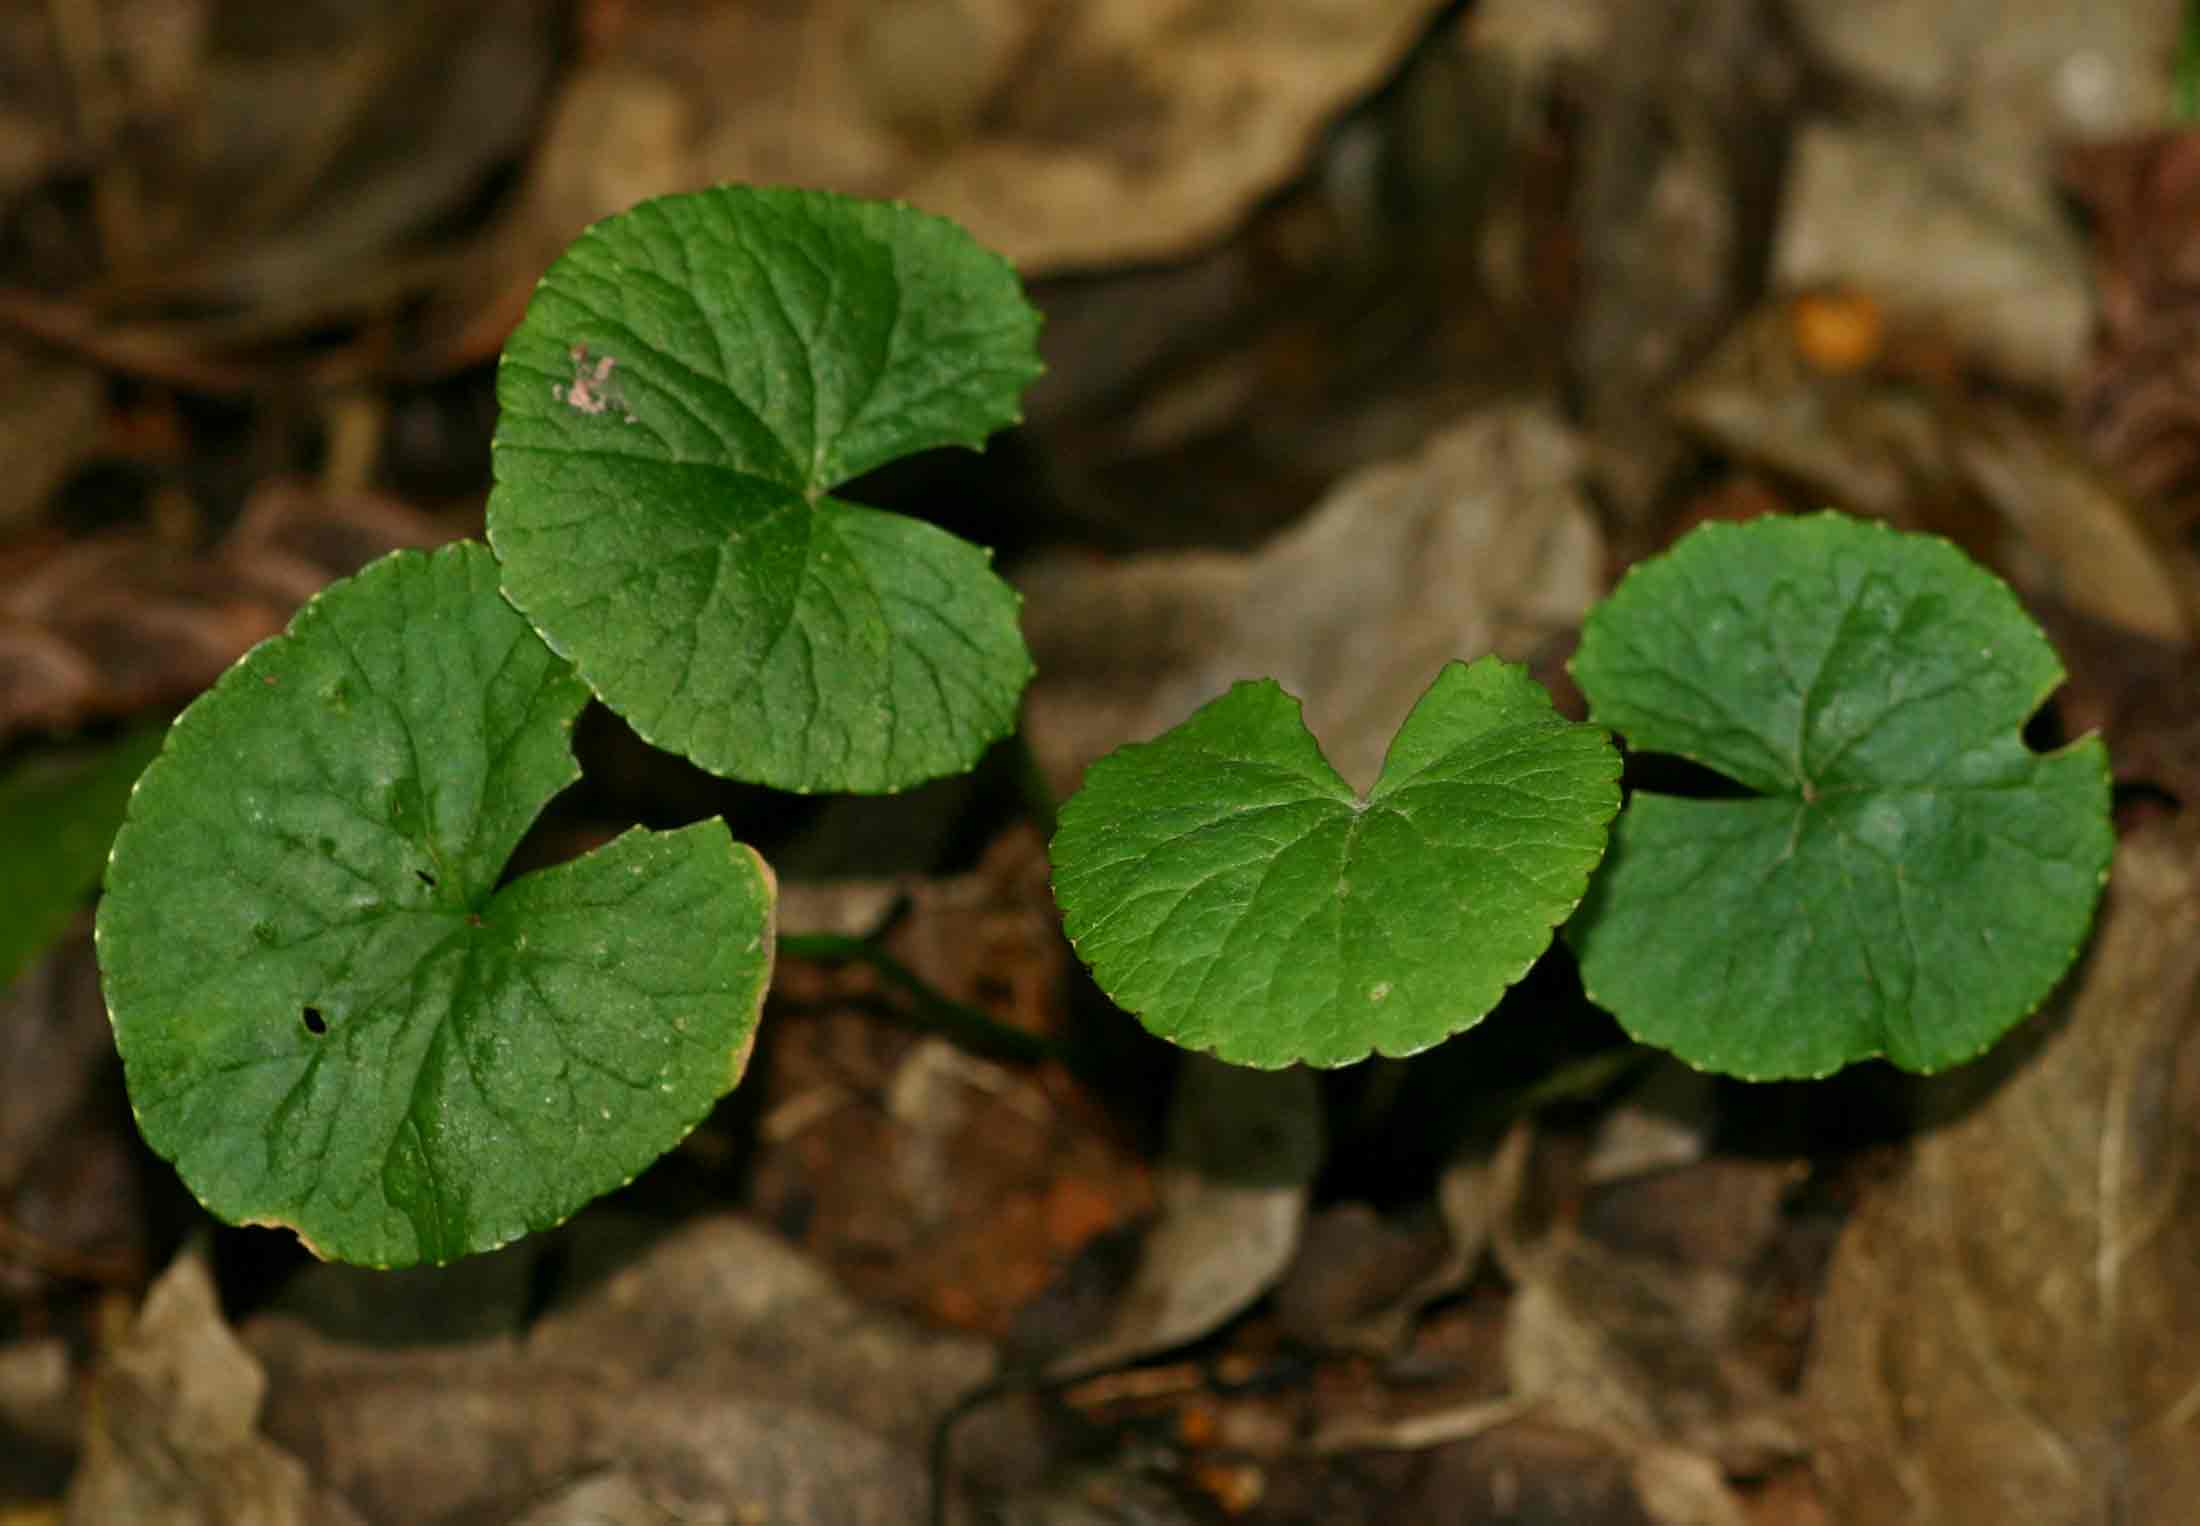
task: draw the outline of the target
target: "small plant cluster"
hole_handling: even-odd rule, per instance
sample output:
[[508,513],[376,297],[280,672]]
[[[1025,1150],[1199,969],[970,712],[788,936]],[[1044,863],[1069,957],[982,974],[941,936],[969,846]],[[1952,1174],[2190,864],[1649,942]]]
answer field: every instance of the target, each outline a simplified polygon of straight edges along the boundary
[[[776,951],[772,870],[718,821],[626,835],[574,861],[504,881],[508,858],[543,806],[578,776],[569,730],[592,694],[651,742],[721,775],[793,791],[890,792],[965,769],[1012,729],[1032,665],[990,554],[930,525],[834,497],[839,484],[916,450],[982,441],[1017,418],[1040,327],[1010,268],[949,223],[906,208],[802,191],[725,188],[647,202],[588,231],[547,273],[502,359],[488,543],[393,555],[325,591],[183,713],[138,785],[111,854],[96,932],[105,989],[141,1132],[217,1216],[291,1228],[319,1255],[382,1267],[451,1260],[556,1224],[675,1145],[742,1076]],[[2106,757],[2097,738],[2036,755],[2019,732],[2062,676],[2054,653],[2007,588],[1946,543],[1830,514],[1705,528],[1633,571],[1588,620],[1574,667],[1593,721],[1569,722],[1523,669],[1492,658],[1445,666],[1405,721],[1364,798],[1339,778],[1276,683],[1242,683],[1163,736],[1100,759],[1062,811],[1051,854],[1067,934],[1108,995],[1163,1037],[1246,1066],[1333,1065],[1423,1050],[1478,1023],[1566,927],[1590,993],[1636,1037],[1704,1068],[1754,1078],[1816,1076],[1869,1056],[1928,1071],[1978,1054],[2041,1001],[2083,942],[2111,852]],[[1734,798],[1621,797],[1616,731],[1633,750],[1691,758],[1739,786]]]

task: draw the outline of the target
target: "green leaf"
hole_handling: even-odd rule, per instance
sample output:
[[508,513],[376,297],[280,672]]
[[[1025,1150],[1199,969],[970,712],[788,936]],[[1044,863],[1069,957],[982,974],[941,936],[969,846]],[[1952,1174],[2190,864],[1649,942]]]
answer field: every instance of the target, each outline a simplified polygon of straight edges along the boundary
[[380,1266],[449,1261],[557,1223],[679,1142],[741,1075],[772,962],[770,873],[715,820],[668,833],[631,832],[585,857],[498,886],[508,857],[543,805],[577,776],[567,737],[587,691],[500,597],[487,548],[465,544],[435,554],[397,553],[322,592],[281,636],[257,647],[182,715],[137,789],[112,854],[97,930],[105,990],[140,1129],[210,1210],[227,1220],[288,1226],[321,1256]]
[[0,987],[4,987],[62,933],[86,896],[95,888],[135,780],[159,748],[162,732],[157,726],[106,745],[90,756],[22,764],[0,782],[0,905],[11,909],[0,923]]
[[1053,846],[1054,884],[1069,936],[1105,991],[1160,1036],[1246,1066],[1347,1065],[1370,1054],[1411,1055],[1477,1023],[1547,947],[1554,927],[1579,903],[1618,805],[1618,755],[1602,731],[1563,720],[1524,669],[1490,658],[1444,668],[1394,738],[1377,785],[1361,801],[1322,756],[1293,699],[1271,680],[1240,684],[1155,741],[1126,747],[1096,762],[1062,812]]
[[589,230],[549,269],[503,355],[489,529],[509,596],[593,689],[646,739],[724,775],[799,791],[887,792],[971,767],[988,744],[1009,732],[1032,665],[1018,629],[1018,599],[981,550],[933,526],[825,496],[846,479],[923,448],[970,445],[1018,419],[1018,396],[1037,375],[1037,315],[1022,298],[1013,270],[950,223],[904,207],[806,191],[722,188],[648,201]]
[[1590,994],[1636,1036],[1702,1068],[1755,1079],[1819,1076],[1870,1056],[1923,1072],[1972,1058],[2033,1009],[2072,961],[2089,925],[2113,847],[2105,748],[2093,737],[2043,757],[2024,746],[2020,729],[2063,677],[2056,654],[2006,586],[1946,542],[1832,514],[1703,526],[1665,555],[1638,565],[1587,623],[1573,669],[1598,721],[1619,730],[1633,750],[1686,756],[1749,788],[1750,799],[1691,799],[1636,793],[1616,828],[1612,855],[1570,931]]

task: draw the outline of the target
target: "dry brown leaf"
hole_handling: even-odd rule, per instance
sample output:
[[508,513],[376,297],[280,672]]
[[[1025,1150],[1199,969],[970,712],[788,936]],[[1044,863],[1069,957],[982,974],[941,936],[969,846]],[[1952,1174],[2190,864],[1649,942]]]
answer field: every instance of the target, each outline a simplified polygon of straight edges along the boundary
[[1885,374],[1832,375],[1804,360],[1785,312],[1767,306],[1741,325],[1680,387],[1672,404],[1678,418],[1737,457],[1795,478],[1820,502],[1922,528],[1927,514],[1956,519],[1974,549],[2030,596],[2055,601],[2150,641],[2180,646],[2191,639],[2200,605],[2200,559],[2144,526],[2140,506],[2070,440],[2062,426],[2001,402],[1972,400]]
[[1566,1230],[1509,1265],[1520,1285],[1508,1312],[1505,1352],[1513,1393],[1540,1402],[1550,1417],[1606,1435],[1629,1447],[1675,1448],[1706,1456],[1737,1471],[1752,1471],[1803,1450],[1789,1401],[1765,1373],[1743,1358],[1737,1344],[1748,1288],[1744,1275],[1728,1266],[1679,1264],[1657,1255],[1623,1253]]
[[[1434,1206],[1437,1225],[1391,1223],[1357,1203],[1326,1210],[1309,1228],[1275,1300],[1279,1325],[1304,1341],[1380,1356],[1396,1356],[1404,1350],[1418,1320],[1431,1304],[1466,1287],[1500,1226],[1517,1211],[1535,1138],[1532,1119],[1523,1115],[1495,1142],[1477,1135],[1462,1146],[1441,1172]],[[1446,1419],[1416,1415],[1397,1423],[1411,1429],[1427,1424],[1443,1435]],[[1330,1416],[1328,1422],[1351,1430],[1360,1420]],[[1363,1239],[1344,1238],[1364,1224]]]
[[2200,802],[2200,708],[2192,700],[2200,691],[2200,651],[2191,645],[2175,649],[2135,641],[2119,627],[2087,619],[2047,603],[2035,610],[2073,676],[2056,700],[2066,735],[2098,730],[2107,742],[2116,783],[2148,785],[2177,801]]
[[1146,1237],[1138,1266],[1107,1330],[1054,1364],[1063,1372],[1130,1360],[1205,1336],[1252,1304],[1282,1277],[1296,1250],[1311,1188],[1323,1158],[1321,1101],[1313,1075],[1303,1068],[1263,1072],[1226,1065],[1204,1055],[1187,1053],[1180,1066],[1167,1155],[1160,1171],[1160,1216]]
[[1676,373],[1726,329],[1759,279],[1751,227],[1766,216],[1783,176],[1785,127],[1796,85],[1796,66],[1784,30],[1757,0],[1641,0],[1618,6],[1582,109],[1586,112],[1573,222],[1582,264],[1579,311],[1567,344],[1569,376],[1601,446],[1596,463],[1610,499],[1626,521],[1641,524],[1681,452],[1655,405]]
[[1796,1174],[1786,1163],[1714,1155],[1689,1165],[1605,1184],[1590,1190],[1555,1226],[1534,1238],[1531,1197],[1496,1225],[1495,1248],[1517,1288],[1506,1310],[1502,1357],[1513,1396],[1536,1404],[1541,1417],[1604,1436],[1632,1461],[1646,1506],[1663,1491],[1656,1519],[1689,1519],[1691,1509],[1673,1501],[1712,1499],[1708,1520],[1729,1519],[1736,1505],[1720,1473],[1753,1474],[1803,1453],[1802,1440],[1783,1379],[1748,1341],[1759,1309],[1756,1282],[1782,1228],[1781,1203]]
[[1598,1125],[1583,1170],[1584,1180],[1591,1185],[1616,1182],[1703,1161],[1718,1123],[1717,1080],[1674,1059],[1662,1056],[1615,1101]]
[[1918,1142],[1904,1177],[1868,1201],[1844,1233],[1820,1310],[1807,1396],[1832,1513],[1837,1520],[1951,1523],[2003,1519],[2054,1526],[2188,1522],[2200,1493],[2200,863],[2192,831],[2155,825],[2120,843],[2096,941],[2064,996],[2004,1051],[1933,1086],[1927,1097],[1949,1116]]
[[1365,1203],[1347,1202],[1321,1209],[1306,1222],[1294,1257],[1276,1289],[1274,1309],[1280,1329],[1310,1346],[1384,1354],[1398,1347],[1417,1308],[1464,1280],[1446,1226],[1431,1215],[1417,1221],[1386,1217]]
[[1784,8],[1817,62],[1849,88],[1894,99],[1940,119],[1955,115],[1974,133],[2015,140],[2036,151],[2073,137],[2095,137],[2159,120],[2169,110],[2170,67],[2181,8],[2161,0],[2069,6],[2017,0],[1847,0],[1831,5],[1792,0]]
[[1967,412],[1949,442],[1957,468],[2016,534],[2009,574],[2026,591],[2048,595],[2096,619],[2171,646],[2191,641],[2200,594],[2200,568],[2168,546],[2157,546],[2142,532],[2135,508],[2099,470],[2061,438],[2006,407],[1988,405]]
[[1552,640],[1575,625],[1602,588],[1602,547],[1579,486],[1582,458],[1576,438],[1544,408],[1522,406],[1494,409],[1438,436],[1411,459],[1370,469],[1345,480],[1300,524],[1253,555],[1160,553],[1108,562],[1058,559],[1036,564],[1019,579],[1026,597],[1026,630],[1041,674],[1027,696],[1027,734],[1053,785],[1066,794],[1092,759],[1124,742],[1156,736],[1239,679],[1270,676],[1303,701],[1307,724],[1338,771],[1357,787],[1371,784],[1397,727],[1445,662],[1495,651],[1516,661],[1548,656]]
[[1810,364],[1798,346],[1786,309],[1768,304],[1749,316],[1681,382],[1670,403],[1679,420],[1740,459],[1795,477],[1818,500],[1856,512],[1893,517],[1915,498],[1937,489],[1947,478],[1932,401],[1911,389],[1882,385],[1867,377],[1834,376]]
[[1902,121],[1868,120],[1853,124],[1813,123],[1802,130],[1796,144],[1773,255],[1773,280],[1788,291],[1840,285],[1872,294],[1900,322],[1931,325],[1954,336],[1965,351],[2012,378],[2060,392],[2077,382],[2094,318],[2082,252],[2035,157],[1976,138],[1953,139]]
[[687,1499],[647,1476],[623,1469],[606,1469],[557,1487],[508,1520],[505,1526],[691,1526],[699,1520],[714,1523],[725,1518],[716,1514],[708,1499]]
[[1598,1436],[1526,1419],[1432,1453],[1398,1510],[1379,1519],[1407,1522],[1563,1522],[1570,1526],[1659,1526],[1641,1500],[1632,1459]]
[[269,1429],[376,1522],[441,1520],[552,1490],[584,1463],[630,1469],[673,1498],[706,1500],[768,1520],[899,1526],[919,1517],[926,1492],[921,1452],[939,1415],[992,1369],[990,1348],[971,1338],[927,1333],[851,1299],[806,1258],[752,1224],[724,1217],[694,1220],[648,1248],[521,1338],[395,1351],[331,1340],[289,1317],[262,1317],[246,1333],[270,1373]]
[[915,1453],[888,1444],[835,1411],[712,1386],[613,1387],[588,1374],[507,1370],[453,1382],[360,1380],[315,1391],[323,1427],[300,1446],[318,1445],[315,1463],[373,1521],[395,1526],[426,1520],[479,1519],[511,1498],[526,1499],[568,1475],[577,1461],[625,1462],[675,1498],[726,1503],[742,1519],[815,1523],[819,1526],[903,1526],[922,1517],[928,1488]]
[[[1102,1231],[1126,1225],[1151,1210],[1153,1192],[1146,1165],[1087,1093],[1060,1068],[997,1065],[858,1007],[895,1007],[906,999],[860,966],[826,967],[783,957],[774,983],[783,1016],[768,1037],[750,1203],[863,1295],[960,1327],[1003,1335],[1019,1313]],[[898,898],[907,904],[884,936],[884,948],[938,991],[1026,1033],[1056,1032],[1067,951],[1048,889],[1043,839],[1026,826],[1003,835],[968,875],[891,880],[789,881],[783,887],[779,924],[791,934],[870,935]]]
[[1098,1233],[1133,1222],[1151,1208],[1153,1190],[1145,1167],[1064,1078],[990,1063],[937,1039],[911,1038],[870,1016],[849,1012],[789,1015],[771,1053],[752,1201],[863,1295],[955,1327],[1001,1334]]
[[[0,527],[11,527],[43,508],[48,496],[95,448],[106,399],[106,383],[98,370],[75,358],[0,337]],[[0,123],[0,138],[6,138],[6,126]]]
[[31,1442],[59,1447],[74,1445],[79,1423],[78,1407],[72,1400],[72,1362],[67,1339],[51,1335],[14,1341],[0,1346],[0,1425]]
[[317,1487],[298,1459],[261,1435],[258,1427],[267,1383],[262,1369],[222,1321],[217,1293],[203,1257],[187,1251],[153,1286],[130,1334],[103,1364],[80,1466],[71,1486],[64,1519],[71,1526],[243,1526],[355,1526],[359,1519],[344,1501]]
[[636,9],[608,37],[603,56],[571,81],[536,167],[532,193],[536,265],[588,223],[647,195],[723,181],[801,184],[905,200],[958,221],[1029,274],[1178,255],[1218,237],[1297,168],[1330,114],[1387,74],[1441,6],[1440,0],[1267,0],[1072,0],[1042,8],[1001,0],[833,0],[800,7],[661,5]]
[[462,531],[373,493],[327,497],[302,484],[277,480],[262,485],[227,538],[204,554],[181,552],[155,532],[137,530],[68,541],[46,534],[0,546],[0,745],[27,730],[60,729],[180,704],[198,694],[252,644],[280,630],[298,605],[328,583],[393,548],[442,544]]
[[43,289],[84,288],[101,278],[95,306],[109,309],[180,300],[199,307],[230,304],[299,328],[351,306],[404,244],[460,209],[528,138],[549,83],[557,45],[558,16],[546,0],[498,0],[458,7],[423,3],[302,9],[283,0],[88,0],[47,8],[47,34],[33,50],[59,82],[38,95],[42,113],[76,132],[77,161],[67,169],[91,181],[92,218],[38,217],[33,225],[92,237],[34,240],[12,278]]

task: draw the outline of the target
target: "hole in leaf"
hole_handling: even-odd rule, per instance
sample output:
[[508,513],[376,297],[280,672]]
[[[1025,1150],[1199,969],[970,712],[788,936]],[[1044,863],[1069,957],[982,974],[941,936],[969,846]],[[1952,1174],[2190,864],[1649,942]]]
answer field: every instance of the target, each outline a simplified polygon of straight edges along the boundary
[[437,885],[436,877],[426,869],[415,869],[416,876],[426,887],[433,888]]
[[307,1004],[302,1010],[302,1021],[307,1031],[316,1036],[324,1036],[328,1030],[328,1025],[324,1014],[316,1007]]

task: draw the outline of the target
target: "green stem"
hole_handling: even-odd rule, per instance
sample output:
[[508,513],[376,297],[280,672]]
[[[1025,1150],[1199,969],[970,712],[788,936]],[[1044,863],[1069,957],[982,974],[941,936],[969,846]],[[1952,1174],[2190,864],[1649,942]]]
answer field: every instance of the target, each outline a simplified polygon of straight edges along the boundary
[[1657,1057],[1657,1052],[1638,1043],[1628,1042],[1584,1055],[1555,1068],[1540,1080],[1509,1095],[1504,1101],[1507,1124],[1513,1118],[1560,1104],[1587,1100],[1599,1095]]
[[1068,1062],[1062,1048],[1053,1040],[1001,1023],[979,1009],[947,997],[869,938],[830,934],[791,934],[778,937],[778,951],[785,955],[827,965],[864,964],[907,995],[914,1004],[919,1024],[974,1052],[1019,1063]]
[[1002,745],[1008,750],[1017,785],[1029,818],[1047,840],[1051,841],[1057,828],[1057,803],[1044,771],[1030,745],[1027,731],[1020,726]]

